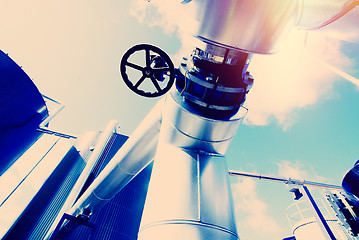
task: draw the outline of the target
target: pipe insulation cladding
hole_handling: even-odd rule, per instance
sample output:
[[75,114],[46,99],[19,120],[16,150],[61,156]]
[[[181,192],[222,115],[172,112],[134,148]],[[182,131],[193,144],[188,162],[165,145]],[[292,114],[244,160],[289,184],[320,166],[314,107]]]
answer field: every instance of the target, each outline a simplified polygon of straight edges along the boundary
[[286,36],[292,27],[296,26],[299,20],[300,6],[299,0],[222,0],[192,0],[184,3],[187,13],[190,17],[194,18],[196,27],[188,26],[188,29],[193,29],[190,33],[203,41],[215,44],[223,45],[235,48],[250,53],[268,54],[277,51],[281,39]]
[[224,155],[243,118],[240,111],[229,120],[216,120],[207,118],[198,114],[195,109],[191,109],[185,102],[180,100],[178,92],[174,91],[167,95],[164,107],[160,136],[153,169],[139,233],[139,240],[146,240],[155,239],[160,236],[165,239],[177,240],[188,239],[194,240],[205,239],[214,239],[235,240],[239,239],[236,228],[232,196],[228,176],[228,171]]
[[308,30],[317,30],[331,32],[335,32],[344,40],[359,43],[359,25],[357,24],[359,16],[359,0],[223,0],[219,1],[215,0],[188,0],[181,2],[186,10],[188,15],[195,20],[191,24],[196,26],[188,26],[191,34],[204,41],[221,45],[225,45],[242,50],[246,52],[264,54],[276,52],[279,48],[281,41],[289,32],[293,27],[297,27]]

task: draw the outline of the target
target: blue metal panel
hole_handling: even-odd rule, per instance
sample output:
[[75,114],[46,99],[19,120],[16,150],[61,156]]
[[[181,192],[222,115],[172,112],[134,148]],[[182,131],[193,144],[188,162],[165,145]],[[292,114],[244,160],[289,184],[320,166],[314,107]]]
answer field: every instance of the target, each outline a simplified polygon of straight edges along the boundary
[[283,240],[296,240],[295,236],[291,236],[291,237],[284,238]]
[[90,237],[90,233],[92,229],[82,226],[65,239],[68,240],[87,239],[96,240],[115,240],[119,239],[124,240],[136,240],[139,228],[146,196],[148,184],[152,169],[152,164],[147,167],[127,185],[127,186],[99,211],[94,213],[94,214],[90,219],[91,222],[97,224],[97,231],[96,235]]
[[21,239],[31,239],[36,240],[44,238],[53,221],[54,221],[78,177],[82,171],[85,165],[84,161],[81,157],[76,149],[73,146],[43,185],[39,191],[11,228],[5,235],[4,240]]
[[36,130],[41,122],[48,116],[47,108],[43,99],[40,93],[32,81],[26,74],[8,55],[1,51],[0,52],[0,151],[1,155],[0,164],[0,175],[7,170],[18,157],[23,153],[42,135]]
[[[152,169],[152,164],[150,164],[109,202],[91,217],[89,221],[97,225],[97,230],[95,236],[90,236],[92,229],[82,226],[77,229],[65,239],[70,240],[84,239],[101,240],[113,240],[117,239],[126,240],[136,240],[145,201],[149,181]],[[113,142],[113,145],[109,148],[103,161],[98,161],[101,165],[99,170],[103,169],[122,145],[127,138],[124,136],[115,134],[116,138]],[[95,175],[97,176],[100,171]]]
[[[83,168],[85,164],[76,149],[72,147],[41,188],[21,215],[4,236],[3,240],[20,239],[43,239],[52,223],[54,221]],[[139,227],[143,209],[152,168],[152,164],[146,168],[125,187],[119,194],[100,210],[94,214],[90,221],[94,224],[96,231],[92,233],[92,229],[86,226],[81,226],[66,239],[119,239],[130,240],[137,239],[137,235]],[[127,139],[129,137],[122,135],[114,134],[105,150],[101,156],[88,180],[87,184],[91,183],[108,163]]]
[[354,205],[359,206],[359,159],[355,164],[353,168],[349,171],[347,173],[344,177],[342,182],[342,186],[346,193],[348,198],[352,201]]

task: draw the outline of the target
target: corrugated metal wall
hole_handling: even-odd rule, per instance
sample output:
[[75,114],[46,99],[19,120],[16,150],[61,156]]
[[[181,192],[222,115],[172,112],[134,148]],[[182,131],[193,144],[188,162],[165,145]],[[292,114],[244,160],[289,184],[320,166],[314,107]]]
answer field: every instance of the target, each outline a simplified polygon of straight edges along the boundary
[[[92,236],[90,234],[92,229],[88,227],[82,226],[65,239],[72,240],[84,239],[103,240],[112,240],[116,239],[127,240],[132,240],[137,239],[137,235],[147,192],[148,185],[152,169],[152,164],[148,166],[137,176],[119,193],[108,203],[92,216],[89,221],[97,225],[97,233]],[[122,145],[127,138],[122,135],[116,135],[116,139],[114,140],[113,145],[109,150],[102,162],[98,161],[102,166],[96,169],[102,170]],[[98,171],[96,175],[97,176],[100,171]]]
[[[35,240],[44,239],[50,227],[55,220],[78,178],[85,166],[85,161],[80,155],[75,147],[69,147],[63,155],[59,155],[58,164],[54,169],[28,205],[5,235],[3,240],[14,240],[31,239]],[[153,165],[149,165],[137,176],[118,194],[106,205],[92,216],[90,220],[97,226],[97,234],[93,236],[90,235],[91,230],[87,227],[81,226],[66,239],[96,239],[100,240],[119,239],[130,240],[137,239],[137,235],[144,205],[149,181]],[[114,133],[102,154],[99,158],[92,172],[86,182],[84,190],[88,187],[108,163],[128,138],[127,136]],[[58,156],[55,151],[53,157]],[[48,161],[55,160],[49,157]]]
[[32,239],[36,240],[43,239],[47,231],[51,224],[55,219],[73,186],[84,167],[85,163],[76,149],[73,146],[43,185],[39,191],[11,228],[5,235],[4,240],[11,240]]

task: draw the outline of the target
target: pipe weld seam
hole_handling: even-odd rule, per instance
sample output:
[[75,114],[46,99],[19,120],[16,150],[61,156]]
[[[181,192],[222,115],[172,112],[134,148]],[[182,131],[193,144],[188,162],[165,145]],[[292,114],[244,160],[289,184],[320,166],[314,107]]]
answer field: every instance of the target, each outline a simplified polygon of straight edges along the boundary
[[112,199],[113,198],[102,198],[98,196],[95,192],[94,190],[93,192],[92,192],[94,196],[98,199],[102,201],[108,201]]
[[236,237],[237,238],[239,238],[238,234],[226,228],[216,225],[200,221],[192,220],[183,220],[180,219],[176,220],[166,220],[154,222],[141,227],[139,231],[140,232],[148,228],[161,225],[172,224],[182,224],[195,225],[214,229],[230,234]]
[[233,135],[227,138],[220,140],[205,140],[200,138],[194,137],[190,135],[189,134],[184,132],[181,130],[171,122],[169,121],[167,121],[170,126],[179,132],[188,137],[199,141],[210,143],[218,143],[225,142],[232,139],[235,136]]

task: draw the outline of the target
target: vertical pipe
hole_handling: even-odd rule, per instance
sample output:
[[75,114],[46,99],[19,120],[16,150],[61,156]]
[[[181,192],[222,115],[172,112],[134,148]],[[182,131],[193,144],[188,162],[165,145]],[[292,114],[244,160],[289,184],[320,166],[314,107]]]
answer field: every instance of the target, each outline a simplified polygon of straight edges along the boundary
[[235,240],[239,239],[236,228],[233,203],[224,153],[236,131],[241,119],[238,115],[229,120],[215,120],[202,117],[198,114],[186,108],[181,101],[176,101],[175,97],[177,93],[167,96],[164,106],[163,117],[159,141],[140,228],[138,240],[166,239],[173,240],[187,239],[192,240],[212,239]]
[[325,219],[316,203],[313,198],[310,192],[306,186],[302,186],[303,191],[307,201],[308,201],[309,205],[311,206],[318,224],[322,232],[324,237],[328,240],[334,240],[336,239],[328,224]]
[[198,153],[194,151],[179,148],[167,143],[160,142],[158,147],[142,220],[138,240],[166,239],[171,240],[181,240],[186,239],[190,240],[209,239],[234,240],[239,239],[236,229],[234,211],[225,158],[221,155]]

